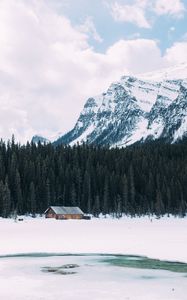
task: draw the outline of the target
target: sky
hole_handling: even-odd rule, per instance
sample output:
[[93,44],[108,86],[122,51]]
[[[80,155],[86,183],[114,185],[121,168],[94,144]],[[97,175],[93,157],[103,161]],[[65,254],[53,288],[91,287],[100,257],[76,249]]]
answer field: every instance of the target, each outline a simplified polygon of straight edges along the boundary
[[187,0],[36,0],[0,0],[0,138],[7,140],[14,134],[17,141],[24,143],[36,134],[53,139],[59,134],[62,134],[72,129],[86,101],[90,97],[104,92],[112,82],[118,80],[124,75],[134,75],[176,65],[187,61]]

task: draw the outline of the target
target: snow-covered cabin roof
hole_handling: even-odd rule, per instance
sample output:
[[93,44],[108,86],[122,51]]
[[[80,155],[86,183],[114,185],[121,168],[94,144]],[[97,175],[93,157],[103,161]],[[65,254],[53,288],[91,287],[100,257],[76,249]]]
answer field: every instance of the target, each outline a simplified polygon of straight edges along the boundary
[[54,212],[56,214],[64,214],[62,215],[69,214],[84,214],[80,208],[78,207],[73,207],[57,206],[51,206],[44,212],[47,213],[47,211],[51,208]]

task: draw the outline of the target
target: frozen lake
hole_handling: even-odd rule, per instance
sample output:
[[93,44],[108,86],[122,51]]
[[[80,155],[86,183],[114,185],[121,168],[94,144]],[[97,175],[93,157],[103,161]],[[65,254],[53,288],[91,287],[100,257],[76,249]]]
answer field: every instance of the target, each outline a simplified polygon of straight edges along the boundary
[[[62,299],[69,300],[73,299],[88,300],[101,300],[105,299],[130,300],[168,300],[166,299],[186,300],[187,290],[187,264],[181,264],[177,265],[148,259],[143,257],[104,255],[62,255],[34,254],[30,254],[29,256],[25,255],[0,257],[0,299],[15,300],[53,300]],[[75,264],[75,268],[71,269],[63,269],[68,272],[72,270],[75,274],[64,275],[53,272],[43,272],[43,268],[48,267],[54,268],[67,265],[68,264]],[[167,268],[167,270],[149,269],[151,265],[156,268]],[[169,271],[173,269],[178,272]]]
[[[0,234],[1,238],[0,249],[0,300],[110,300],[186,300],[187,290],[186,264],[169,264],[165,260],[187,262],[187,218],[164,217],[160,219],[144,217],[140,218],[132,218],[124,217],[120,220],[109,218],[104,218],[78,221],[74,220],[60,222],[52,219],[24,217],[24,221],[15,223],[12,219],[0,219]],[[77,274],[64,275],[53,272],[43,272],[43,267],[57,268],[67,264],[76,264],[80,266],[72,270]],[[72,253],[71,256],[62,256],[61,253]],[[96,255],[91,253],[102,253],[103,255]],[[84,256],[80,253],[90,253]],[[144,257],[155,258],[151,260]],[[110,252],[110,256],[104,255]],[[121,255],[115,256],[116,252]]]

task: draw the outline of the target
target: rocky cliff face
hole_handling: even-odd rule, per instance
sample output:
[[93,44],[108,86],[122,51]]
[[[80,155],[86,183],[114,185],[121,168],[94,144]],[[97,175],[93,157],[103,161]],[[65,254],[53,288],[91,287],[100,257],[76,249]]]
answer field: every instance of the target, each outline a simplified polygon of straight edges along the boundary
[[[127,76],[122,77],[120,81],[112,84],[105,93],[99,96],[88,99],[73,129],[66,134],[55,141],[55,145],[63,143],[71,145],[84,142],[102,145],[107,145],[120,147],[129,145],[139,141],[145,141],[148,139],[154,139],[163,138],[171,142],[175,142],[183,137],[187,134],[187,79],[171,79],[167,76],[163,79],[158,80],[158,77],[155,81],[150,74],[149,77],[153,79],[138,78]],[[186,74],[183,70],[183,77],[187,76],[187,66],[186,68]]]

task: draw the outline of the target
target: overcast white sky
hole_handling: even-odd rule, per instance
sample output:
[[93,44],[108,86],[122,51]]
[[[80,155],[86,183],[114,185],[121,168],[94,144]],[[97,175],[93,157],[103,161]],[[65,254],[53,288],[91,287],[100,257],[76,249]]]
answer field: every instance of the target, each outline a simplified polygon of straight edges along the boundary
[[31,139],[34,134],[38,134],[48,137],[54,136],[59,132],[63,133],[73,127],[80,112],[87,98],[98,94],[104,91],[112,81],[118,80],[124,74],[135,74],[150,71],[187,61],[187,1],[177,0],[94,0],[0,0],[0,137],[7,140],[14,133],[17,140],[24,142]]

